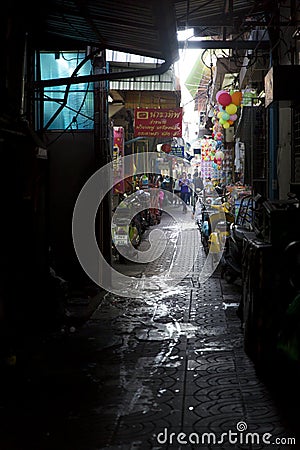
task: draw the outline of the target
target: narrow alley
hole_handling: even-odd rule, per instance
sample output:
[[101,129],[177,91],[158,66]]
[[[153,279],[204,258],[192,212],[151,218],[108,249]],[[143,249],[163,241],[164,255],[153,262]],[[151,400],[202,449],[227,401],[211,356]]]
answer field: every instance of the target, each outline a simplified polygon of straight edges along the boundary
[[23,2],[12,0],[3,3],[0,17],[2,50],[0,132],[1,183],[0,284],[0,450],[221,450],[300,449],[300,88],[300,0],[102,0],[48,0]]
[[[241,291],[241,283],[229,284],[221,278],[218,270],[202,284],[198,280],[205,258],[204,252],[201,247],[191,273],[176,286],[163,291],[157,285],[157,291],[145,292],[141,298],[119,297],[108,293],[102,296],[98,306],[88,320],[76,329],[63,329],[34,341],[30,346],[23,344],[27,351],[1,382],[1,417],[0,450],[28,450],[173,449],[228,449],[232,448],[263,449],[271,445],[274,449],[297,448],[299,405],[293,405],[284,378],[264,381],[257,373],[253,364],[244,351],[241,323],[236,313]],[[159,228],[166,233],[169,243],[170,258],[166,255],[149,264],[114,264],[117,269],[136,278],[157,276],[170,265],[170,259],[178,242],[180,233],[173,220],[167,214],[163,214]],[[199,232],[193,218],[187,217],[188,231],[193,237],[186,252],[192,255]],[[182,211],[174,208],[174,215],[180,220]]]

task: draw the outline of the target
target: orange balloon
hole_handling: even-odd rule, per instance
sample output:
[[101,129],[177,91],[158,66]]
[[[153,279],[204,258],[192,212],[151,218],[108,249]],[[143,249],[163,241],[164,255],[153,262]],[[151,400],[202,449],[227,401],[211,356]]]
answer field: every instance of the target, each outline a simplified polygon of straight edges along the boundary
[[228,122],[231,126],[234,122],[233,120],[228,120]]
[[236,106],[240,106],[240,105],[242,101],[242,93],[243,92],[238,91],[234,92],[231,96],[232,100],[232,103],[236,105]]

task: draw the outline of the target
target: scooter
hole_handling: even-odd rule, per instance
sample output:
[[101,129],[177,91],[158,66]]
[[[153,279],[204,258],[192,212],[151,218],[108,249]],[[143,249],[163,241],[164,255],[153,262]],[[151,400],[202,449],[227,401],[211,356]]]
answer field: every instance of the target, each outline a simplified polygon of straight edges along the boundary
[[208,248],[210,251],[210,245],[213,235],[217,239],[219,247],[219,252],[223,251],[226,247],[227,241],[230,235],[230,228],[234,221],[234,216],[230,204],[226,201],[224,201],[220,204],[212,204],[211,206],[212,212],[209,217],[209,233]]
[[[112,224],[112,235],[113,253],[115,257],[118,257],[119,261],[123,263],[126,262],[126,257],[117,250],[123,248],[128,256],[130,256],[130,252],[132,248],[137,249],[141,241],[143,233],[149,228],[151,220],[149,210],[149,194],[145,192],[141,191],[132,199],[124,197],[123,201],[120,205],[118,210],[114,213]],[[132,216],[135,211],[137,211],[133,218]]]
[[217,233],[212,236],[219,238],[218,239],[220,250],[224,247],[226,240],[229,235],[229,227],[234,220],[234,216],[231,210],[230,205],[227,201],[227,195],[224,194],[220,196],[213,195],[211,196],[205,195],[205,191],[203,195],[198,197],[198,206],[195,212],[197,224],[201,234],[201,240],[205,253],[209,254],[212,233]]
[[112,226],[112,245],[113,255],[118,258],[120,263],[124,263],[126,260],[125,256],[119,251],[122,248],[127,250],[130,243],[131,243],[133,247],[137,247],[140,241],[140,237],[139,232],[136,226],[133,226],[132,220],[127,216],[129,211],[124,208],[124,212],[116,217],[114,219]]

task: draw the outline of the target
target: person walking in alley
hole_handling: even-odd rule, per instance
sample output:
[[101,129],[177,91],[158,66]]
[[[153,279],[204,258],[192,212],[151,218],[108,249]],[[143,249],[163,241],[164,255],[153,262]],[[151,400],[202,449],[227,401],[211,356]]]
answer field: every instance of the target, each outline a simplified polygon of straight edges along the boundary
[[194,187],[194,192],[192,206],[193,204],[193,215],[195,214],[195,210],[197,201],[201,192],[203,191],[204,187],[203,178],[202,180],[201,173],[199,174],[197,170],[196,172],[195,170],[193,179]]
[[204,186],[203,180],[201,176],[201,172],[199,175],[198,171],[195,171],[193,180],[194,184],[194,187],[197,193],[197,190],[203,190]]
[[180,199],[181,188],[179,183],[179,179],[177,177],[174,182],[173,193],[174,193],[176,197],[174,205],[179,206],[181,202]]
[[163,180],[161,184],[161,188],[165,191],[168,191],[164,193],[164,205],[171,204],[171,201],[169,195],[168,197],[168,192],[171,193],[172,193],[173,189],[173,182],[170,177],[169,175],[166,175]]
[[187,211],[187,205],[189,193],[189,188],[190,182],[188,178],[187,177],[186,172],[183,172],[181,178],[179,179],[179,183],[181,190],[180,192],[182,201],[183,203],[183,213],[186,213]]
[[191,175],[190,172],[187,176],[187,177],[189,181],[188,186],[189,186],[188,193],[187,204],[190,205],[192,204],[193,195],[194,187],[193,180]]

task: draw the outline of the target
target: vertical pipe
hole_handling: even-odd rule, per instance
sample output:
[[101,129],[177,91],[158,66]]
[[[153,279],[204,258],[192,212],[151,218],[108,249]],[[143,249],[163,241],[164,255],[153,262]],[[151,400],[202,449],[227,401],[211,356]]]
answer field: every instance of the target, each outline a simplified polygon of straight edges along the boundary
[[257,149],[254,149],[254,124],[255,116],[254,112],[253,97],[251,100],[251,104],[250,125],[250,150],[249,154],[250,158],[250,176],[249,178],[251,189],[252,196],[254,193],[254,175],[253,177],[254,171],[254,153]]
[[[105,80],[94,83],[94,139],[95,161],[96,170],[104,166],[112,160],[112,157],[109,140],[108,105],[108,82]],[[96,220],[96,236],[101,253],[107,262],[111,265],[111,193],[108,193],[103,200],[99,208]],[[106,73],[106,54],[105,50],[101,50],[93,59],[93,66],[94,74],[99,74]],[[100,266],[99,271],[100,282],[102,275]]]
[[[40,131],[44,129],[44,88],[42,87],[38,89],[37,90],[35,94],[36,96],[35,103],[35,124],[36,128]],[[36,60],[36,64],[35,79],[40,80],[41,80],[41,66],[40,51],[36,51],[36,55],[35,56]]]
[[20,111],[20,115],[21,119],[24,116],[25,112],[25,86],[26,82],[27,62],[28,40],[28,33],[25,33],[24,42],[23,62],[22,69],[21,89],[21,98]]

